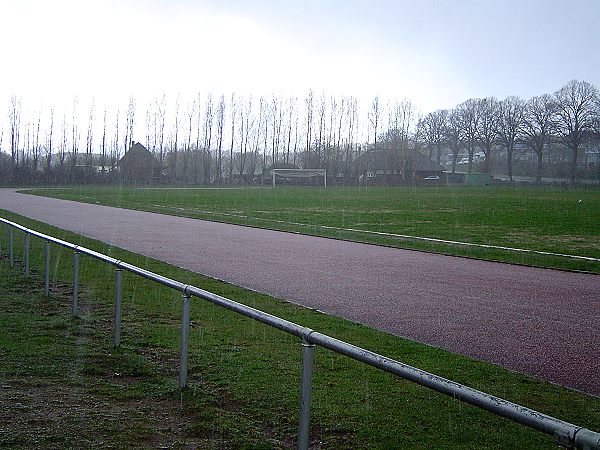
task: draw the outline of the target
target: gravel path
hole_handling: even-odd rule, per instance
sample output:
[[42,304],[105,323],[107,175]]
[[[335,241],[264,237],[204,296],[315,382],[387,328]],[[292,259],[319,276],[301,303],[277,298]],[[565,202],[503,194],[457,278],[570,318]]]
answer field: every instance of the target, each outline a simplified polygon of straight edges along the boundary
[[19,194],[10,189],[0,189],[0,209],[4,209],[138,253],[204,274],[435,346],[490,362],[595,395],[600,397],[600,276],[526,267],[430,254],[245,227]]

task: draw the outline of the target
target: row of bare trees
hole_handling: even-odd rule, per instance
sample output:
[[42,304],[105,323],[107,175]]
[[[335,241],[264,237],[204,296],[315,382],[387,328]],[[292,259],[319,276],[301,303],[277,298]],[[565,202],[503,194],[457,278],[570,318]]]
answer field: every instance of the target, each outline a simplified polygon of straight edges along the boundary
[[[8,115],[8,132],[10,137],[8,142],[4,142],[4,127],[0,132],[0,166],[4,181],[52,181],[69,182],[93,178],[93,172],[107,173],[113,168],[122,153],[131,143],[134,129],[135,109],[135,100],[131,98],[125,116],[122,147],[120,140],[120,114],[118,109],[111,124],[108,110],[104,108],[100,125],[96,113],[95,103],[92,101],[87,110],[87,121],[80,116],[80,106],[78,96],[73,101],[72,110],[63,112],[62,117],[56,117],[55,107],[50,107],[44,119],[40,109],[28,115],[28,120],[23,120],[22,100],[14,95],[10,100]],[[82,137],[82,128],[86,131]],[[45,129],[41,127],[43,122]]]
[[419,137],[439,162],[443,149],[448,148],[452,155],[452,170],[455,171],[458,156],[461,152],[466,151],[468,156],[468,172],[472,171],[474,154],[478,149],[484,153],[484,172],[491,173],[492,151],[502,151],[506,152],[507,174],[511,182],[513,178],[513,157],[516,145],[524,145],[537,155],[537,166],[536,179],[541,182],[543,156],[551,144],[560,144],[570,152],[570,168],[569,173],[571,182],[575,182],[577,174],[578,154],[584,143],[598,147],[600,112],[600,100],[598,89],[588,82],[572,80],[552,95],[548,94],[534,97],[526,101],[517,97],[512,96],[500,101],[492,97],[480,99],[470,99],[450,110],[439,110],[426,115],[419,123]]
[[[346,160],[357,140],[356,128],[358,101],[354,98],[341,98],[322,96],[317,99],[310,90],[303,102],[295,97],[282,98],[277,96],[256,98],[233,94],[216,98],[209,94],[203,98],[199,96],[185,108],[185,129],[181,130],[179,119],[180,101],[174,103],[175,119],[167,145],[169,154],[168,163],[171,178],[185,182],[202,183],[231,181],[235,179],[251,179],[254,174],[273,164],[289,164],[306,168],[328,168],[339,167],[342,160]],[[161,123],[160,127],[150,127],[148,133],[149,148],[164,163],[163,146],[159,144],[164,136],[164,108],[156,107],[149,117],[149,124]],[[183,145],[178,144],[181,136],[185,137]]]
[[538,155],[539,166],[537,176],[541,178],[542,156],[551,142],[559,142],[571,151],[571,179],[575,182],[578,151],[586,141],[598,137],[599,98],[597,87],[583,81],[571,81],[552,95],[543,95],[526,101],[517,97],[470,99],[449,110],[440,110],[421,116],[409,99],[387,103],[377,96],[364,105],[356,97],[334,97],[309,91],[304,98],[274,96],[257,98],[235,94],[215,95],[210,92],[186,99],[161,95],[144,104],[144,114],[138,115],[136,98],[131,97],[125,108],[114,109],[104,108],[98,112],[94,100],[83,105],[76,96],[71,110],[57,113],[54,108],[24,114],[21,98],[11,96],[6,124],[0,123],[0,162],[5,178],[50,181],[49,177],[66,182],[113,180],[117,162],[134,140],[143,142],[160,162],[168,181],[199,184],[247,181],[272,164],[289,164],[305,168],[325,168],[329,174],[347,180],[356,175],[355,161],[364,151],[383,150],[398,153],[407,149],[422,149],[439,163],[443,153],[451,153],[454,172],[459,155],[466,152],[471,173],[476,152],[485,154],[483,171],[490,172],[493,153],[502,151],[506,152],[508,177],[512,179],[513,154],[517,145],[526,145]]
[[12,176],[51,173],[66,177],[66,181],[76,181],[74,173],[90,178],[95,172],[110,173],[134,140],[142,142],[155,155],[170,181],[201,184],[230,182],[234,179],[249,179],[269,165],[283,163],[308,168],[339,167],[353,155],[363,132],[360,128],[358,100],[353,97],[317,96],[310,90],[305,98],[272,96],[255,98],[236,94],[215,96],[211,92],[184,101],[179,95],[171,102],[163,94],[150,101],[145,110],[145,123],[136,115],[137,102],[131,97],[124,115],[121,109],[111,111],[106,108],[98,114],[93,100],[85,109],[86,117],[82,118],[79,98],[74,99],[72,109],[57,119],[54,108],[50,108],[43,121],[41,111],[29,113],[25,122],[21,118],[24,114],[20,98],[11,96],[7,124],[11,138],[5,147],[0,137],[0,155],[11,153],[10,161],[4,161]]

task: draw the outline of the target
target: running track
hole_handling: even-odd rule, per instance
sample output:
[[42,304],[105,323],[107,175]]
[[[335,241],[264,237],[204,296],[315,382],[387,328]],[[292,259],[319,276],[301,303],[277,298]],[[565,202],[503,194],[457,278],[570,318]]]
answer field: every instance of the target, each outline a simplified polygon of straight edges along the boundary
[[0,209],[4,209],[132,251],[207,275],[418,341],[490,362],[600,397],[600,276],[526,267],[437,255],[204,221],[19,194],[9,189],[0,189]]

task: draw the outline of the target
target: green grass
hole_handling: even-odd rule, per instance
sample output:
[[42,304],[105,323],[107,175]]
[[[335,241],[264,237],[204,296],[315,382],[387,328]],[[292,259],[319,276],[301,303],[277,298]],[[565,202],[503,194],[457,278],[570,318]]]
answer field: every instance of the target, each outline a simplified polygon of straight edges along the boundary
[[[42,293],[43,242],[31,239],[32,278],[24,281],[20,264],[9,270],[6,257],[0,260],[0,445],[12,448],[127,446],[191,445],[204,448],[288,448],[294,445],[297,422],[301,347],[298,339],[194,298],[192,302],[188,388],[181,394],[176,390],[180,307],[180,294],[125,273],[124,278],[122,348],[116,351],[111,346],[111,331],[114,269],[85,256],[80,259],[81,318],[69,317],[72,252],[52,246],[52,290],[48,299]],[[320,348],[315,356],[311,434],[313,445],[328,448],[432,448],[445,449],[518,448],[541,449],[557,448],[550,437]],[[410,341],[233,286],[5,212],[2,216],[39,231],[91,248],[183,282],[194,285],[418,367],[593,430],[600,430],[600,399],[484,363]],[[22,236],[16,232],[17,263],[22,249]],[[0,243],[6,251],[6,232],[0,226]],[[45,404],[45,414],[36,413]]]
[[549,187],[491,187],[436,187],[426,188],[372,187],[367,189],[354,187],[314,188],[177,189],[161,188],[148,189],[124,187],[81,187],[66,189],[38,189],[27,192],[73,200],[203,219],[330,237],[397,247],[513,263],[573,270],[600,272],[600,262],[485,248],[469,247],[373,234],[379,232],[518,248],[547,252],[600,258],[600,191],[592,189],[572,189]]

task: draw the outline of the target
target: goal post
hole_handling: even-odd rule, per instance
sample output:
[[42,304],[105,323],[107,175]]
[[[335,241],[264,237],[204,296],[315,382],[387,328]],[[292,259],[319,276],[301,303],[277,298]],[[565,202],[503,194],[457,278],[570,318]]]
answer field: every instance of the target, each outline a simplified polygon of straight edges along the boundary
[[272,177],[272,184],[274,188],[278,179],[280,181],[285,180],[309,179],[320,178],[322,177],[323,181],[323,186],[327,188],[327,178],[326,169],[271,169]]

